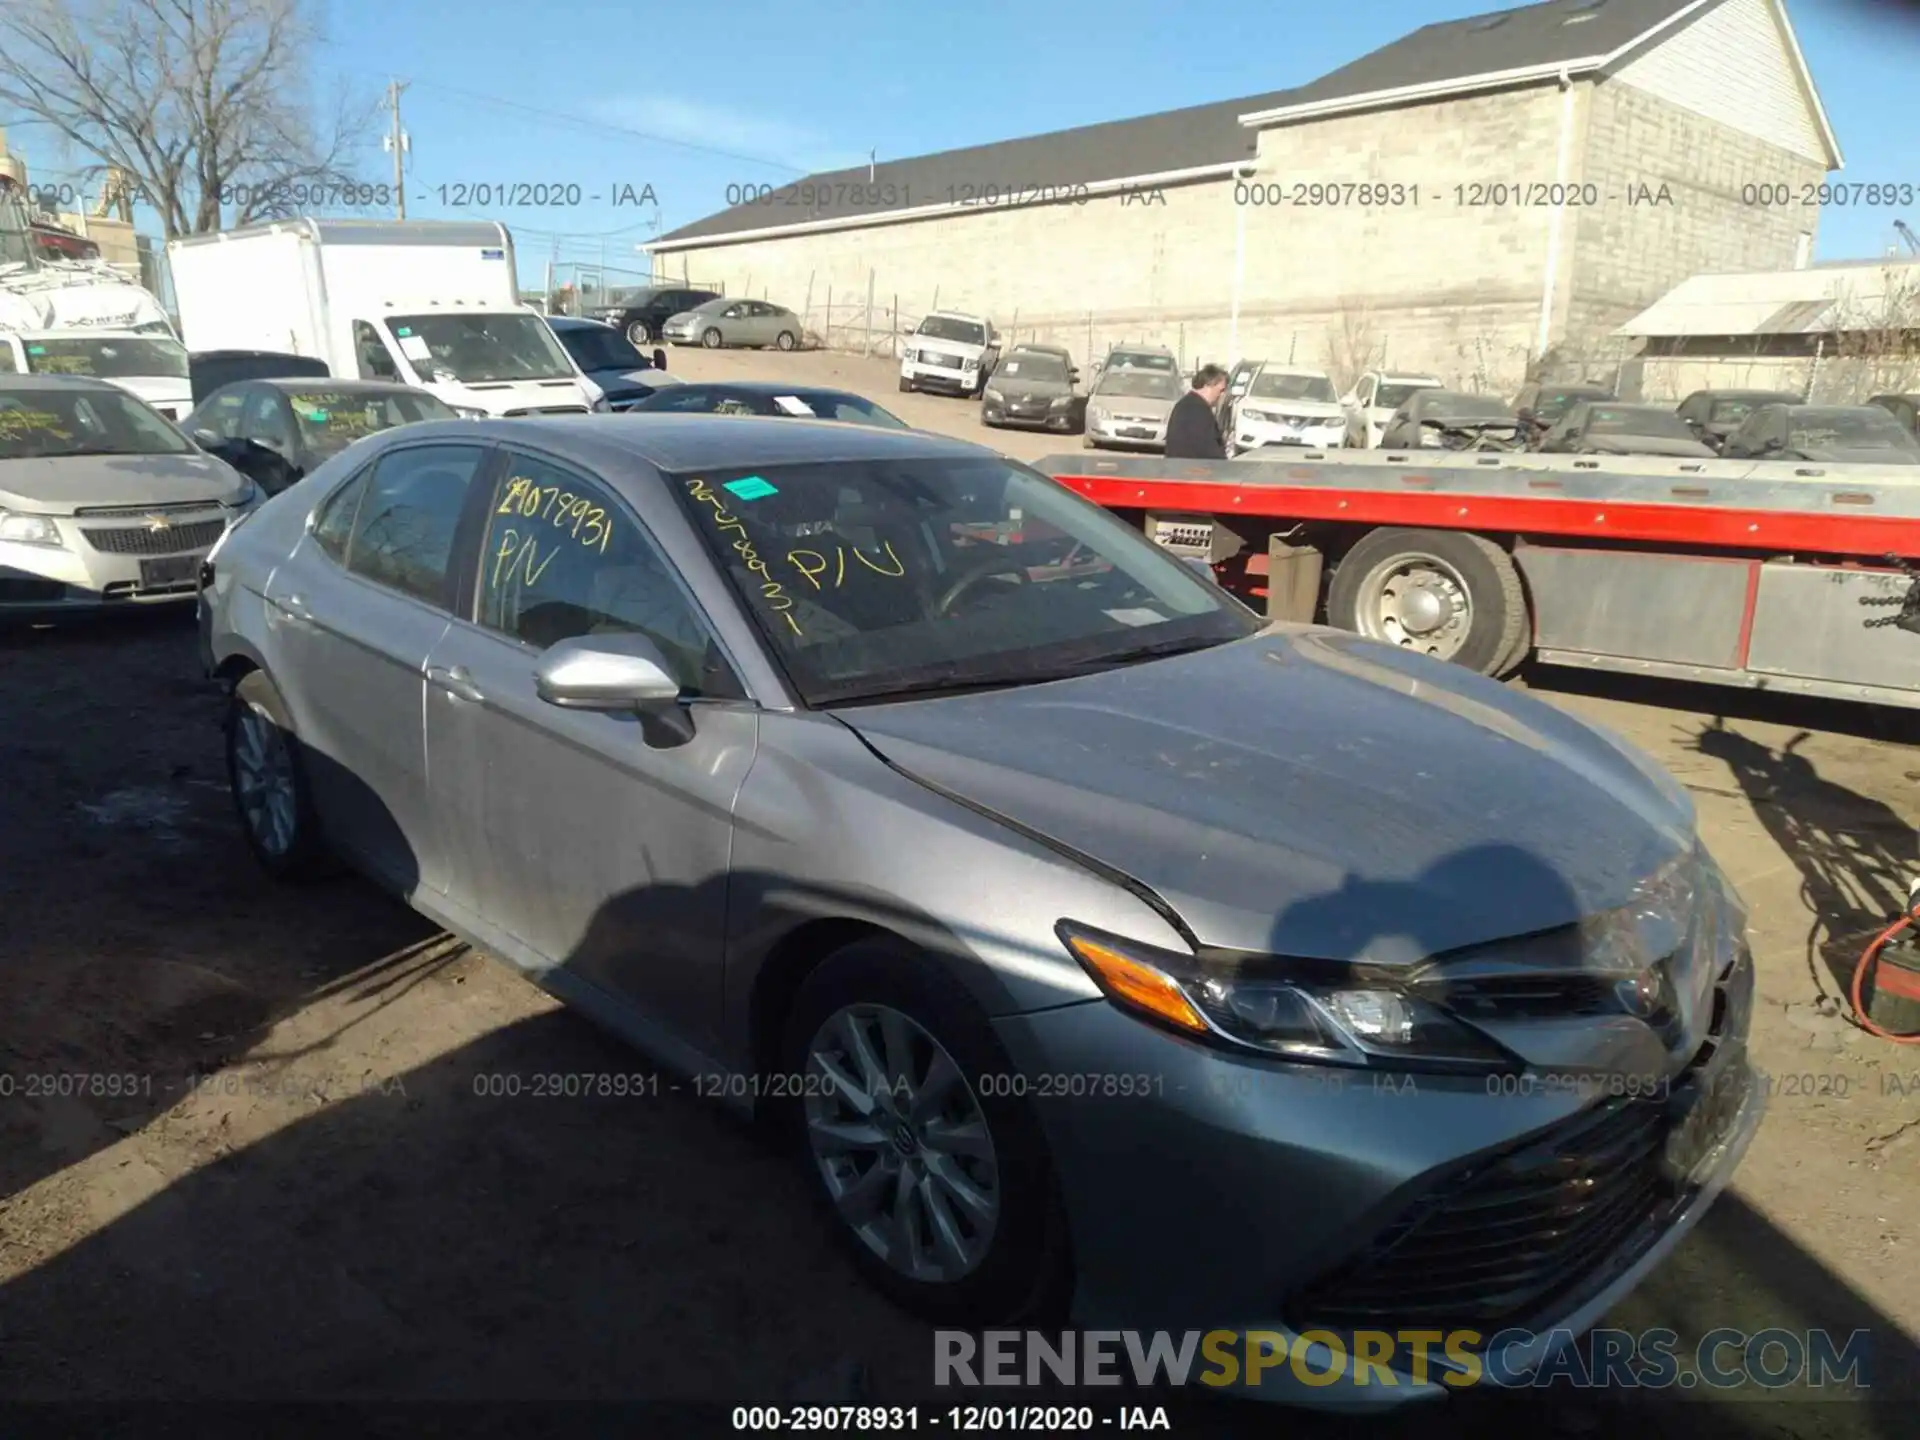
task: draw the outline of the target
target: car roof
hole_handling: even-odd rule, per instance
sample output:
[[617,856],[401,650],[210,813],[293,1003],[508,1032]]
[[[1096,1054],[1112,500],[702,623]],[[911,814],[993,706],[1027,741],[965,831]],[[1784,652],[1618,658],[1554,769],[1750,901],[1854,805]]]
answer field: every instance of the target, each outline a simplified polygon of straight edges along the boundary
[[1265,374],[1310,376],[1320,378],[1330,378],[1329,372],[1319,368],[1288,363],[1284,364],[1261,362],[1258,367],[1259,373]]
[[923,432],[787,417],[744,417],[658,412],[641,417],[621,414],[423,422],[380,433],[386,444],[463,440],[526,444],[591,466],[615,466],[634,459],[667,471],[798,465],[836,461],[993,458],[997,453],[986,447]]
[[1375,372],[1377,379],[1386,384],[1421,384],[1440,389],[1441,383],[1437,377],[1432,375],[1391,372]]
[[78,390],[83,391],[110,391],[121,394],[132,394],[120,386],[96,377],[29,373],[25,374],[0,374],[0,388],[12,390],[43,391]]
[[1022,342],[1012,347],[1008,353],[1031,352],[1053,355],[1066,356],[1070,354],[1069,349],[1064,346],[1031,342]]
[[404,394],[425,395],[431,392],[399,382],[357,378],[346,378],[321,375],[302,376],[274,376],[248,380],[236,380],[221,390],[244,384],[264,385],[285,391],[302,390],[323,390],[334,393]]
[[585,317],[559,316],[550,315],[545,317],[553,329],[586,330],[615,330],[615,328],[601,321]]
[[773,396],[832,396],[858,400],[869,404],[873,403],[857,393],[834,387],[815,385],[790,385],[777,382],[740,380],[734,381],[690,382],[682,387],[677,387],[673,393],[679,393],[680,389],[692,390],[709,389],[745,394]]
[[1172,355],[1172,349],[1162,344],[1121,344],[1110,346],[1108,354],[1159,354]]
[[1720,399],[1766,397],[1778,400],[1782,396],[1788,396],[1790,401],[1779,401],[1779,403],[1798,403],[1799,397],[1789,392],[1761,389],[1737,388],[1735,389],[1706,389],[1694,392],[1694,395],[1714,397]]

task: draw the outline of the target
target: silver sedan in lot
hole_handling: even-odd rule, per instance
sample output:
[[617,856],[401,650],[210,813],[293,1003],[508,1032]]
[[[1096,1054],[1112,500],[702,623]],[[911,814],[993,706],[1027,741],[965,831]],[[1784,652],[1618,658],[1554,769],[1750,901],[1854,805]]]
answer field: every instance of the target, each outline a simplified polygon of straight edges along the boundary
[[[1071,1312],[1080,1323],[1152,1329],[1584,1329],[1659,1262],[1729,1180],[1763,1104],[1745,1049],[1754,984],[1739,902],[1700,842],[1686,793],[1625,741],[1462,669],[1318,627],[1268,625],[1135,530],[1011,459],[930,434],[819,422],[663,416],[431,423],[372,437],[265,505],[214,553],[201,612],[208,668],[230,689],[228,764],[246,838],[268,870],[293,879],[340,857],[652,1054],[784,1125],[825,1217],[872,1282],[918,1313],[972,1325]],[[1385,1400],[1445,1392],[1396,1349],[1401,1384],[1358,1392]],[[1514,1338],[1487,1373],[1523,1372],[1542,1352]]]
[[0,376],[0,616],[55,615],[129,604],[191,602],[197,593],[198,568],[209,549],[260,497],[253,483],[192,445],[174,425],[125,389],[98,379],[49,376]]

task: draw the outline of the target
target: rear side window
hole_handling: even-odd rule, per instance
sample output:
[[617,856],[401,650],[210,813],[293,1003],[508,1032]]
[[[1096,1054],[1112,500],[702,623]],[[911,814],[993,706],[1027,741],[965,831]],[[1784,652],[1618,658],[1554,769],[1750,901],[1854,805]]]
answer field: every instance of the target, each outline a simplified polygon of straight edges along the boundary
[[344,565],[347,560],[349,543],[358,506],[365,491],[369,471],[364,471],[337,489],[322,505],[317,515],[313,530],[315,542],[330,558]]
[[391,452],[376,463],[354,523],[347,564],[350,570],[374,582],[435,605],[449,606],[449,572],[455,537],[471,483],[484,461],[486,450],[477,446],[417,446]]

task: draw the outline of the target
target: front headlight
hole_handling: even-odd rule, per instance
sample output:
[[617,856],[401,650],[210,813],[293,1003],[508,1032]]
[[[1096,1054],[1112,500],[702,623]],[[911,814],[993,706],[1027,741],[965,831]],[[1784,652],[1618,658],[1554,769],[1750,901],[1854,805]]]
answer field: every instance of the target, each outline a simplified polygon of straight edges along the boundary
[[220,502],[227,509],[244,509],[257,503],[262,497],[262,492],[256,483],[250,479],[245,479],[240,490],[233,498]]
[[984,398],[989,401],[996,404],[1004,403],[1004,397],[1002,393],[992,387],[988,387],[984,392]]
[[1056,397],[1051,403],[1051,408],[1056,409],[1062,409],[1070,407],[1074,401],[1071,395]]
[[1360,966],[1266,959],[1236,968],[1105,936],[1062,921],[1057,933],[1111,1002],[1195,1039],[1298,1062],[1370,1068],[1487,1072],[1520,1068],[1520,1062],[1486,1036],[1387,977]]
[[65,549],[61,535],[51,519],[41,516],[16,514],[0,510],[0,541]]

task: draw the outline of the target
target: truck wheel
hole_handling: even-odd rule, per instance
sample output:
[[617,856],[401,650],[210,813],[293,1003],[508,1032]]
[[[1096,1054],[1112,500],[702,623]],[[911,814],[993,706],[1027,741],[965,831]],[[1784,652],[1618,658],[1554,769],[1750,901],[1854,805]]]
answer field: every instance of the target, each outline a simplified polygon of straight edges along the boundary
[[717,327],[710,327],[704,333],[702,340],[705,347],[710,349],[721,348],[723,341],[722,333]]
[[1385,528],[1366,534],[1341,560],[1330,586],[1327,607],[1328,622],[1373,639],[1492,675],[1513,664],[1516,647],[1523,645],[1528,626],[1525,594],[1510,555],[1489,540],[1467,532]]
[[645,320],[635,320],[627,327],[626,336],[630,343],[637,348],[651,342],[654,337],[650,328]]
[[908,393],[914,390],[914,382],[907,377],[901,376],[898,381],[898,390],[903,393]]

